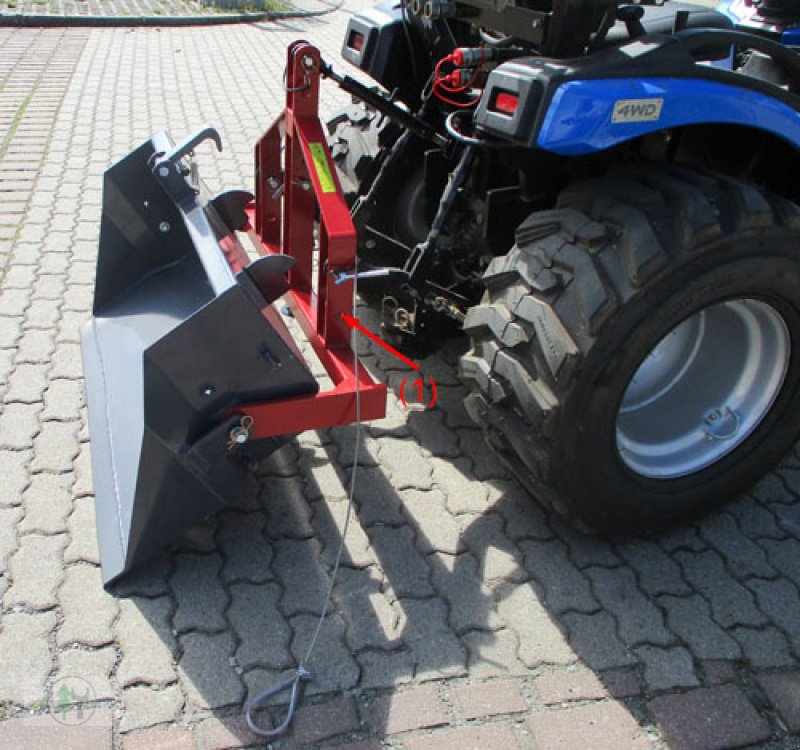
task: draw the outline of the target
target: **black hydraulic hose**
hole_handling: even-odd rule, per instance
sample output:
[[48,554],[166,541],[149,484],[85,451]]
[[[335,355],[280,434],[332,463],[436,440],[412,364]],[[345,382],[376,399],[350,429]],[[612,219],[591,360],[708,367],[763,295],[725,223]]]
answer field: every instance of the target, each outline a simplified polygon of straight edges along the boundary
[[356,96],[404,128],[420,138],[433,144],[440,148],[444,148],[449,145],[449,141],[441,135],[428,123],[407,110],[400,107],[377,92],[347,75],[341,76],[335,73],[330,65],[321,60],[320,71],[322,75],[333,80],[345,91]]

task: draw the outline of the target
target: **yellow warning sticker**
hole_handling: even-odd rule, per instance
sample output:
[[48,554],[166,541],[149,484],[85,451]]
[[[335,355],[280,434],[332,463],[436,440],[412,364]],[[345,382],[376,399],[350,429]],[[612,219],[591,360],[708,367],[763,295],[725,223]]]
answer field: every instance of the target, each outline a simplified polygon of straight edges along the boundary
[[322,143],[310,143],[309,147],[314,164],[321,189],[323,193],[331,193],[336,191],[336,187],[324,147]]

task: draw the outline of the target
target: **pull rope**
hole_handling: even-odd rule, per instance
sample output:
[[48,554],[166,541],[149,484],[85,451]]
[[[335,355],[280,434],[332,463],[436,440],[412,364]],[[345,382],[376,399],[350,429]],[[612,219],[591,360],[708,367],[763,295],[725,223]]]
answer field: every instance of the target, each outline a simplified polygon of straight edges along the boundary
[[[251,731],[262,737],[275,738],[285,733],[291,725],[299,702],[302,698],[304,683],[313,679],[313,673],[306,667],[315,648],[332,600],[332,595],[344,550],[346,538],[352,515],[356,479],[361,440],[361,410],[359,370],[360,364],[356,346],[357,330],[352,328],[350,341],[354,359],[355,395],[355,440],[353,461],[348,490],[348,503],[341,537],[323,604],[321,613],[307,651],[293,675],[258,694],[247,704],[245,715],[246,722]],[[269,698],[291,688],[291,693],[286,717],[279,725],[268,729],[258,725],[253,716],[254,711],[265,703]],[[357,279],[353,281],[352,315],[356,318],[357,308]]]

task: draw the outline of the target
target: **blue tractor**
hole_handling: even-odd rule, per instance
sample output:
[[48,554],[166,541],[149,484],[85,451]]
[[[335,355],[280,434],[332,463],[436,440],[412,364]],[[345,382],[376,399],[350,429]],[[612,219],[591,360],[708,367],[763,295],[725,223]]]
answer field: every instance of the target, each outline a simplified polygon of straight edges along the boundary
[[600,530],[650,529],[695,515],[736,497],[778,463],[800,434],[800,58],[800,3],[795,0],[730,0],[716,8],[675,2],[621,3],[607,0],[404,0],[378,5],[350,19],[342,56],[373,80],[371,87],[324,67],[322,71],[354,95],[353,105],[329,122],[330,145],[358,232],[361,290],[380,305],[384,332],[399,344],[421,351],[446,334],[461,330],[470,340],[458,370],[470,390],[465,406],[493,450],[534,496]]

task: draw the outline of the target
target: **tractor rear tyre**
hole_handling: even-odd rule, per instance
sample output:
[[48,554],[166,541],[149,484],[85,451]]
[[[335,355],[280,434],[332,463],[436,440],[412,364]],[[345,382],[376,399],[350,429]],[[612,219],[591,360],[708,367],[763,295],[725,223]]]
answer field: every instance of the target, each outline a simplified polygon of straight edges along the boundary
[[800,431],[800,211],[794,204],[749,183],[688,168],[652,168],[578,183],[562,193],[554,210],[532,214],[517,230],[515,248],[492,261],[485,275],[486,290],[482,303],[469,311],[465,324],[473,346],[462,359],[459,372],[471,389],[465,406],[506,465],[536,495],[602,531],[648,530],[696,515],[737,496],[772,468],[794,444]]

